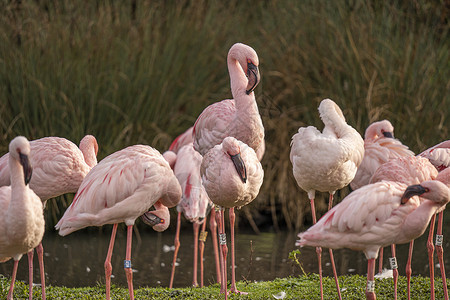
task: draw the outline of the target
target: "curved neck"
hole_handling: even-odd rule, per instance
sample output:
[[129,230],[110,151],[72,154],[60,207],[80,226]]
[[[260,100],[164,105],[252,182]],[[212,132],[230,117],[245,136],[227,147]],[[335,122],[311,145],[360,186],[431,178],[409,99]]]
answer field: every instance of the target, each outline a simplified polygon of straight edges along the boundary
[[231,90],[234,100],[243,99],[255,99],[253,92],[248,95],[247,96],[246,91],[248,80],[243,69],[239,63],[236,59],[232,57],[228,57],[227,61],[230,79]]
[[14,190],[23,187],[25,187],[24,172],[22,166],[18,161],[18,160],[14,159],[10,153],[9,158],[9,162],[8,162],[10,170],[11,189]]
[[403,234],[408,238],[416,238],[422,234],[426,229],[429,223],[431,218],[435,213],[439,206],[438,204],[429,200],[426,200],[421,203],[419,207],[409,214],[409,215],[404,223],[403,230]]
[[343,137],[343,136],[352,131],[353,128],[348,125],[343,117],[339,114],[334,105],[328,105],[321,108],[320,112],[320,116],[325,126],[323,132],[325,134],[332,134],[339,138]]
[[86,144],[82,143],[81,145],[80,143],[80,149],[83,154],[84,159],[87,165],[91,167],[91,168],[95,166],[97,164],[97,160],[96,153],[94,145],[90,144]]

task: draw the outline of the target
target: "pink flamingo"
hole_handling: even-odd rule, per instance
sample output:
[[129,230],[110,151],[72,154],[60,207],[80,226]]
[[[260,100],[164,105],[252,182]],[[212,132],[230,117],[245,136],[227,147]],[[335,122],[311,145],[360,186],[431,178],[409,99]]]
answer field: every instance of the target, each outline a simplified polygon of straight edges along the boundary
[[[354,190],[369,183],[372,176],[380,165],[394,158],[406,156],[414,156],[413,152],[409,150],[407,146],[403,145],[399,140],[394,138],[394,129],[391,123],[387,120],[381,120],[383,121],[374,122],[366,129],[364,143],[364,156],[355,176],[355,177],[350,184],[351,188]],[[380,258],[382,258],[382,253],[380,253]]]
[[[200,168],[202,157],[198,152],[194,150],[192,142],[179,148],[176,157],[176,161],[173,168],[174,173],[180,183],[182,190],[182,197],[180,202],[177,206],[178,215],[175,239],[175,249],[172,266],[172,270],[170,279],[169,288],[172,288],[176,265],[176,260],[180,244],[179,240],[181,217],[181,213],[193,224],[194,238],[194,249],[193,286],[198,287],[197,276],[199,229],[203,222],[202,234],[203,242],[203,246],[206,232],[204,227],[206,223],[205,221],[206,215],[210,202],[208,196],[201,183]],[[200,286],[203,286],[203,247],[200,251],[201,277]],[[169,152],[165,152],[162,156],[166,157]]]
[[[214,103],[209,106],[203,111],[195,122],[193,131],[194,143],[194,148],[203,156],[208,150],[222,142],[225,137],[232,136],[246,144],[258,152],[258,148],[261,147],[264,139],[264,129],[253,91],[259,82],[260,78],[258,67],[259,61],[257,54],[254,49],[246,45],[240,43],[236,43],[229,49],[227,61],[231,84],[231,90],[233,98]],[[262,157],[261,149],[260,152],[260,157]]]
[[[48,199],[68,193],[76,193],[83,179],[93,166],[97,164],[98,143],[93,135],[86,135],[80,142],[79,148],[73,143],[65,138],[55,137],[46,137],[29,142],[31,150],[30,161],[33,167],[33,175],[29,184],[30,188],[38,195],[45,205]],[[8,153],[0,157],[0,186],[10,185],[10,177],[8,165],[9,155]],[[45,277],[43,257],[43,247],[41,242],[36,248],[40,269],[42,298],[46,300],[45,287]],[[33,262],[34,248],[28,254],[28,259],[30,266],[30,272],[33,273]],[[29,283],[30,295],[32,292],[33,285],[31,280]]]
[[[346,123],[344,115],[338,105],[333,101],[329,99],[324,99],[320,104],[318,109],[322,120],[325,125],[322,133],[312,126],[299,128],[298,133],[293,136],[291,144],[290,160],[293,165],[293,173],[298,185],[307,192],[310,200],[313,223],[316,224],[316,218],[314,205],[315,191],[326,192],[330,193],[328,210],[332,208],[333,195],[335,191],[344,187],[349,184],[354,177],[357,169],[363,159],[364,151],[364,142],[358,132]],[[321,256],[322,249],[319,246],[316,250],[318,257],[321,299],[323,299]],[[330,248],[329,252],[339,299],[341,299],[340,290],[332,251]]]
[[224,208],[229,208],[231,244],[231,262],[232,266],[231,293],[240,293],[236,287],[235,277],[234,226],[235,218],[234,207],[239,208],[252,202],[258,194],[263,181],[264,172],[254,150],[242,142],[232,137],[226,137],[220,145],[216,145],[204,155],[201,167],[202,182],[209,197],[213,203],[221,208],[219,212],[220,215],[218,224],[219,228],[219,236],[221,251],[221,293],[225,293],[225,299],[227,299],[227,274],[226,259],[227,251],[224,221]]
[[[450,184],[449,171],[444,172],[450,165],[450,140],[448,140],[431,147],[418,155],[428,159],[439,172],[438,177],[445,183]],[[439,213],[436,240],[436,248],[437,252],[443,284],[445,300],[449,300],[446,281],[445,269],[443,257],[443,246],[442,248],[443,238],[442,230],[443,224],[443,218],[444,208]],[[434,262],[433,257],[434,247],[432,240],[433,231],[434,231],[435,216],[433,216],[430,228],[430,232],[427,247],[428,245],[429,258],[430,262]],[[430,274],[433,274],[430,278],[432,290],[432,297],[434,297],[434,264],[430,264]]]
[[[8,160],[10,179],[11,186],[0,186],[0,262],[4,262],[8,260],[12,257],[14,260],[14,264],[10,287],[8,294],[7,299],[13,299],[13,292],[15,280],[17,272],[18,263],[23,254],[29,252],[39,244],[42,240],[45,228],[45,223],[43,213],[43,204],[37,195],[30,189],[28,184],[31,178],[32,170],[30,162],[30,144],[26,138],[20,136],[13,139],[10,143],[9,148],[10,153]],[[32,282],[32,271],[30,268],[30,282]],[[29,299],[32,299],[32,294],[30,290]]]
[[[407,185],[418,184],[424,181],[435,179],[438,173],[431,163],[426,159],[422,157],[410,156],[405,156],[403,157],[393,159],[381,165],[372,176],[370,183],[378,182],[383,180],[399,182]],[[394,299],[397,299],[397,284],[398,276],[397,263],[395,251],[395,244],[391,244],[391,249],[392,254],[391,263],[391,269],[393,270],[394,290]],[[411,268],[411,264],[414,240],[411,240],[409,247],[409,252],[406,269],[407,283],[407,291],[408,299],[410,299],[410,280],[412,272]],[[434,222],[435,215],[431,218]],[[383,265],[381,261],[379,266]],[[380,255],[380,260],[383,258]]]
[[[450,201],[450,189],[440,181],[433,180],[423,182],[419,185],[407,186],[401,183],[385,181],[367,185],[350,193],[344,200],[329,211],[313,226],[305,232],[299,234],[300,239],[295,245],[300,246],[326,247],[335,249],[346,248],[363,251],[368,261],[366,299],[376,299],[374,285],[375,260],[378,255],[379,248],[395,243],[400,244],[409,242],[423,234],[433,214],[441,207]],[[414,195],[419,195],[426,199],[422,202]]]
[[[181,196],[181,188],[168,163],[158,151],[149,146],[141,145],[134,145],[114,153],[105,158],[90,171],[83,181],[72,203],[56,226],[60,235],[64,236],[87,226],[101,226],[105,224],[114,224],[107,256],[105,263],[106,287],[106,298],[110,300],[110,284],[112,268],[111,263],[111,257],[118,223],[125,222],[127,229],[127,237],[126,258],[124,266],[128,284],[130,299],[134,299],[132,279],[131,256],[132,229],[136,219],[140,216],[149,223],[156,224],[153,228],[158,231],[166,229],[169,223],[167,207],[173,207],[179,203]],[[154,205],[157,210],[147,211]]]

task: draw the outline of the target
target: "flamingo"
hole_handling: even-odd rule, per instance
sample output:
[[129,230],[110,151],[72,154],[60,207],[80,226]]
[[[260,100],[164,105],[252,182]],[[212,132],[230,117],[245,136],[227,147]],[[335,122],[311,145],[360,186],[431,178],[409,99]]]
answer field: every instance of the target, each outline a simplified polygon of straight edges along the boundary
[[402,144],[399,140],[394,138],[394,128],[388,120],[382,120],[371,124],[365,131],[364,148],[365,150],[363,159],[356,173],[355,177],[350,184],[351,188],[354,190],[369,183],[372,176],[380,165],[394,158],[406,156],[414,156],[414,153],[406,146]]
[[[221,143],[225,137],[232,136],[246,144],[258,152],[258,148],[263,147],[262,145],[264,138],[264,129],[255,98],[254,92],[253,92],[260,80],[259,69],[258,70],[259,60],[257,54],[253,48],[241,43],[236,43],[229,49],[227,61],[231,84],[231,90],[233,98],[214,103],[208,106],[200,115],[195,122],[193,130],[194,147],[202,156],[213,147]],[[259,150],[261,159],[264,151]]]
[[[168,163],[158,151],[149,146],[141,145],[134,145],[116,152],[106,157],[96,165],[92,169],[84,179],[71,204],[55,227],[60,235],[64,236],[87,226],[101,226],[105,224],[114,224],[107,256],[105,263],[106,287],[106,298],[110,300],[110,284],[112,268],[111,263],[111,257],[118,223],[124,222],[127,227],[127,235],[126,258],[124,262],[124,267],[127,279],[130,299],[134,299],[131,263],[131,253],[132,229],[136,219],[140,216],[149,223],[156,224],[153,228],[158,231],[166,229],[169,221],[167,208],[177,205],[181,197],[181,188]],[[153,204],[157,210],[148,211]]]
[[[379,248],[395,243],[399,244],[406,243],[422,235],[436,210],[450,201],[450,189],[440,181],[432,180],[423,182],[419,185],[407,185],[396,182],[384,181],[364,186],[350,193],[344,200],[329,211],[313,226],[306,231],[298,235],[300,239],[295,245],[300,246],[326,247],[335,249],[346,248],[363,251],[368,260],[367,283],[365,295],[367,299],[376,299],[374,288],[374,280],[375,260],[378,255]],[[415,195],[420,195],[425,199],[422,203]]]
[[[86,135],[80,142],[79,148],[72,142],[64,138],[56,137],[46,137],[29,142],[31,150],[30,161],[33,167],[33,175],[29,184],[30,188],[37,194],[45,206],[48,199],[68,193],[76,193],[83,179],[93,166],[97,164],[98,143],[93,135]],[[9,152],[0,158],[0,186],[10,185],[10,175],[8,166]],[[45,287],[45,275],[43,257],[43,247],[41,241],[36,248],[40,269],[42,298],[46,300]],[[30,266],[30,272],[33,273],[33,263],[34,248],[28,254],[28,259]],[[32,292],[33,285],[31,280],[29,283],[30,295]]]
[[[178,213],[175,240],[175,249],[169,286],[172,289],[176,264],[176,260],[180,244],[179,240],[181,213],[193,224],[194,238],[194,251],[193,286],[198,286],[197,277],[198,238],[200,225],[203,224],[201,239],[206,237],[206,231],[204,230],[206,214],[210,203],[208,196],[201,182],[200,167],[202,157],[198,152],[194,150],[192,142],[179,148],[176,157],[176,161],[172,169],[180,184],[183,192],[181,201],[177,206]],[[203,255],[204,239],[200,255],[201,275],[200,286],[203,287]],[[171,151],[167,151],[163,155],[165,158]],[[217,249],[217,244],[214,245]]]
[[[418,155],[428,159],[436,168],[439,172],[438,176],[444,183],[446,179],[447,184],[450,184],[449,171],[444,172],[450,165],[450,140],[446,140],[422,152]],[[436,248],[442,277],[445,299],[448,300],[448,293],[447,288],[442,246],[443,240],[442,230],[443,224],[443,216],[444,210],[439,212],[436,240]],[[427,243],[429,255],[429,260],[433,261],[434,246],[432,240],[434,228],[435,215],[431,221],[429,238]],[[434,264],[430,264],[430,274],[433,274],[433,277],[430,277],[432,290],[432,296],[434,296]]]
[[[17,272],[18,263],[23,254],[29,252],[39,244],[42,240],[45,228],[45,223],[43,213],[43,205],[39,197],[30,189],[29,184],[32,173],[32,169],[30,161],[30,145],[28,141],[25,137],[19,136],[10,141],[9,150],[8,162],[11,186],[0,186],[0,262],[4,262],[8,260],[12,257],[14,262],[12,277],[7,299],[13,299],[13,294],[14,284]],[[30,268],[30,282],[32,282],[32,271]],[[30,290],[29,300],[33,297]]]
[[[405,156],[403,157],[395,158],[381,165],[375,172],[370,180],[370,184],[384,180],[399,182],[409,185],[418,184],[423,181],[436,179],[438,173],[434,166],[425,158],[417,156]],[[398,276],[397,263],[395,251],[395,244],[391,244],[391,249],[392,254],[391,263],[391,267],[393,271],[394,289],[394,299],[397,299],[397,284]],[[410,299],[410,280],[412,272],[411,268],[411,264],[414,240],[410,241],[408,258],[406,267],[407,285],[407,291],[408,299]],[[431,224],[434,224],[434,217],[433,215]],[[379,265],[383,265],[381,261]],[[382,259],[380,255],[380,260]]]
[[235,280],[235,261],[234,226],[235,218],[234,207],[239,208],[252,202],[258,194],[263,181],[264,172],[254,150],[242,142],[233,137],[226,137],[220,145],[216,145],[204,155],[201,166],[202,183],[209,197],[214,204],[220,207],[218,220],[220,245],[221,249],[221,293],[225,293],[225,299],[227,299],[227,276],[226,259],[227,251],[225,230],[224,223],[224,209],[229,208],[231,244],[231,262],[232,266],[231,293],[242,293],[237,290]]
[[[359,133],[346,123],[344,115],[338,105],[333,101],[329,99],[325,99],[321,101],[318,109],[322,120],[325,125],[322,133],[312,126],[299,128],[298,132],[293,136],[291,144],[290,160],[293,165],[293,173],[298,185],[307,192],[310,200],[313,223],[316,224],[316,218],[314,205],[315,191],[326,192],[330,193],[328,210],[332,208],[333,195],[335,191],[344,187],[352,181],[363,158],[364,152],[364,142]],[[322,249],[319,246],[316,250],[318,258],[321,300],[323,298],[321,255]],[[329,250],[336,286],[340,300],[341,298],[340,290],[335,267],[332,250]]]

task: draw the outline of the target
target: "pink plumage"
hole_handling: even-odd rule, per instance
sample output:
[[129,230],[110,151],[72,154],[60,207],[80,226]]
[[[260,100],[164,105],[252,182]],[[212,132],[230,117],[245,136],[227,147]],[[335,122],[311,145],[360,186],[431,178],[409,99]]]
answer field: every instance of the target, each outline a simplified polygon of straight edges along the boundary
[[419,154],[420,156],[428,158],[432,164],[436,167],[438,171],[442,171],[450,166],[450,140],[449,140],[442,142],[426,150]]
[[[33,176],[30,182],[30,188],[40,197],[42,201],[67,193],[75,193],[86,175],[97,162],[96,156],[98,151],[98,146],[95,137],[87,134],[80,142],[80,148],[70,141],[64,138],[56,137],[47,137],[36,140],[30,141],[31,153],[30,160],[33,167]],[[0,186],[9,185],[9,171],[7,167],[9,153],[0,158]]]
[[[260,79],[258,70],[259,60],[255,50],[248,46],[240,43],[232,45],[229,51],[227,61],[231,84],[231,88],[233,99],[229,99],[214,103],[207,107],[196,120],[193,131],[194,143],[194,148],[203,155],[210,149],[216,145],[220,144],[225,137],[232,136],[245,143],[256,151],[261,147],[264,139],[264,129],[253,91]],[[260,158],[262,158],[262,154],[260,149]]]
[[402,144],[399,140],[394,138],[394,129],[391,123],[387,120],[374,122],[366,129],[364,143],[364,157],[353,180],[350,185],[353,190],[357,189],[369,183],[372,176],[378,168],[378,167],[387,162],[391,159],[406,156],[414,156],[414,153],[406,146]]

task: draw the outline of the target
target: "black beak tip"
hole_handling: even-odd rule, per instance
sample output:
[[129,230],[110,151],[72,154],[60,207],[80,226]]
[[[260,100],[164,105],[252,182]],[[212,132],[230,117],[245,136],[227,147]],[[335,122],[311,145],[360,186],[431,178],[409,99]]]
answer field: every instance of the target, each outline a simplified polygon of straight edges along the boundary
[[391,133],[393,132],[383,132],[383,136],[389,138],[394,138],[393,134]]

